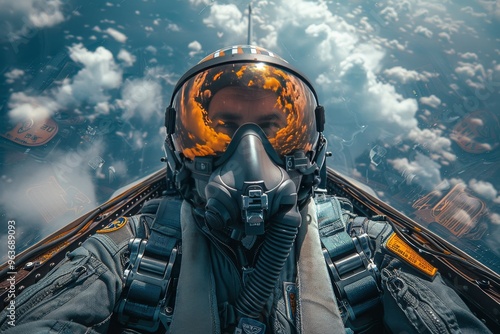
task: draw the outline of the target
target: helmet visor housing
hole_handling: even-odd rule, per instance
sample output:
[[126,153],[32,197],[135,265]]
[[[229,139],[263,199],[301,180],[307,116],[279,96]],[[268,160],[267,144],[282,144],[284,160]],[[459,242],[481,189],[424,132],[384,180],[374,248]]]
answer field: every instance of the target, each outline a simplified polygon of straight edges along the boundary
[[192,76],[181,86],[174,97],[172,106],[176,111],[175,130],[172,136],[175,149],[191,160],[195,157],[218,156],[224,153],[235,131],[245,123],[255,123],[261,127],[275,150],[281,156],[300,150],[307,152],[314,150],[319,134],[316,127],[315,113],[316,101],[313,92],[299,77],[279,67],[261,62],[238,62],[209,68]]

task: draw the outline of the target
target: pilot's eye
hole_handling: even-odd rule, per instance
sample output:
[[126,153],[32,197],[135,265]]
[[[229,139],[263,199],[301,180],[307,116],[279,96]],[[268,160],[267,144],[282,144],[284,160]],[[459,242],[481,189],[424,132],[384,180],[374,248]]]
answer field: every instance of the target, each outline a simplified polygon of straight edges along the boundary
[[215,129],[217,132],[221,132],[229,135],[232,136],[237,129],[238,129],[239,125],[238,123],[229,121],[225,121],[219,120],[217,123],[216,127],[215,125]]
[[277,122],[273,121],[269,121],[267,122],[263,122],[258,124],[262,129],[268,137],[273,136],[274,136],[279,129],[280,129],[280,124]]

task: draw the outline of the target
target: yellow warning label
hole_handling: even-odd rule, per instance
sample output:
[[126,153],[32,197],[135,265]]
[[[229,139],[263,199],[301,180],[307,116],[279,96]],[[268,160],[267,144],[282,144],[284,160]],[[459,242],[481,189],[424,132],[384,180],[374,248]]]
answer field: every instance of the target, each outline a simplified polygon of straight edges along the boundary
[[397,255],[409,264],[420,271],[430,276],[434,276],[437,272],[437,268],[433,266],[402,240],[396,233],[392,233],[387,242],[386,247],[392,252]]

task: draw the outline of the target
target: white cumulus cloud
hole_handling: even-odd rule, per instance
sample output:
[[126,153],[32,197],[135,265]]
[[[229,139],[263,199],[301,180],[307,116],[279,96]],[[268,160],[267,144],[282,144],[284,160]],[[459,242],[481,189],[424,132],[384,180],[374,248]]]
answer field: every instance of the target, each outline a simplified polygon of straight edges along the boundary
[[493,185],[489,182],[481,181],[482,180],[471,179],[468,184],[471,189],[477,194],[484,199],[493,201],[497,203],[500,203],[500,197],[498,197],[498,192]]
[[113,28],[107,28],[107,29],[103,31],[112,37],[117,41],[121,43],[125,43],[127,39],[127,36],[121,32]]
[[417,26],[414,31],[416,33],[424,36],[428,38],[431,38],[433,36],[433,32],[429,29],[425,27],[421,26]]
[[55,96],[57,100],[60,104],[67,105],[77,104],[86,101],[92,103],[96,103],[108,100],[110,96],[106,95],[106,90],[118,88],[122,82],[122,69],[115,63],[113,55],[109,50],[101,46],[97,48],[94,52],[88,50],[81,44],[76,44],[69,48],[69,55],[72,60],[85,66],[72,78],[65,80]]
[[452,153],[451,144],[451,140],[448,138],[443,136],[442,130],[438,129],[421,129],[417,127],[409,131],[407,138],[418,144],[425,149],[429,150],[432,154],[437,156],[448,161],[452,161],[456,160],[456,156]]
[[384,75],[385,75],[389,78],[394,79],[401,83],[405,84],[410,82],[421,81],[428,81],[427,75],[418,72],[414,70],[409,70],[404,68],[400,66],[397,66],[390,68],[383,71]]
[[124,110],[123,117],[126,121],[134,117],[139,117],[144,120],[148,120],[156,113],[159,115],[161,109],[162,99],[162,90],[161,86],[158,82],[147,79],[134,79],[125,81],[122,91],[122,99],[118,101],[118,105]]
[[59,110],[70,108],[76,109],[85,103],[96,104],[95,111],[109,112],[109,91],[116,89],[122,84],[122,70],[119,65],[115,63],[114,58],[111,52],[102,46],[98,47],[94,52],[87,49],[81,44],[76,44],[68,48],[69,56],[73,61],[81,65],[83,67],[72,77],[65,78],[59,85],[52,89],[45,92],[39,96],[32,96],[24,92],[16,92],[11,95],[9,101],[9,115],[12,121],[19,121],[28,118],[34,118],[41,119],[52,115]]
[[385,20],[390,21],[396,22],[399,20],[398,13],[393,7],[385,7],[380,13],[380,14]]
[[194,41],[188,44],[189,52],[189,56],[192,57],[202,52],[202,46],[198,41]]
[[22,92],[18,92],[11,95],[9,101],[9,116],[11,120],[16,122],[28,119],[39,120],[44,120],[53,115],[56,110],[58,110],[59,106],[54,100],[49,97],[39,96],[30,96]]
[[117,57],[117,59],[121,60],[124,62],[125,66],[131,66],[135,63],[136,59],[136,57],[126,50],[125,49],[121,49],[118,54]]
[[62,11],[63,2],[60,0],[24,0],[18,1],[14,0],[0,0],[0,41],[6,39],[12,42],[13,41],[32,38],[38,29],[54,26],[66,20]]
[[434,95],[431,95],[427,97],[421,97],[419,100],[420,103],[434,108],[440,107],[438,106],[441,105],[441,101],[438,97]]
[[6,72],[4,75],[6,78],[6,82],[8,83],[12,83],[17,80],[21,78],[25,74],[24,70],[23,70],[15,68],[10,71]]
[[410,161],[406,158],[399,158],[388,161],[393,167],[403,175],[407,175],[411,177],[412,181],[418,184],[423,188],[430,191],[440,184],[442,182],[440,174],[440,165],[425,155],[417,153],[414,161]]
[[241,36],[246,36],[247,26],[247,19],[243,17],[243,13],[239,10],[237,6],[233,4],[220,4],[214,3],[210,7],[210,15],[204,19],[203,18],[203,23],[210,27],[216,28],[229,35],[235,36],[235,40],[241,40]]

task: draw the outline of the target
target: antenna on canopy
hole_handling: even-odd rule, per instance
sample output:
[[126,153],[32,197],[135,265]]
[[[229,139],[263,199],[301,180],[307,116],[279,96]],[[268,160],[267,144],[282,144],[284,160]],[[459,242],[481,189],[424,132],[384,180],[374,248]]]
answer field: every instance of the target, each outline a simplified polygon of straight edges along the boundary
[[251,2],[248,6],[248,30],[247,41],[247,45],[251,45],[252,41],[252,32],[251,15],[252,13]]

